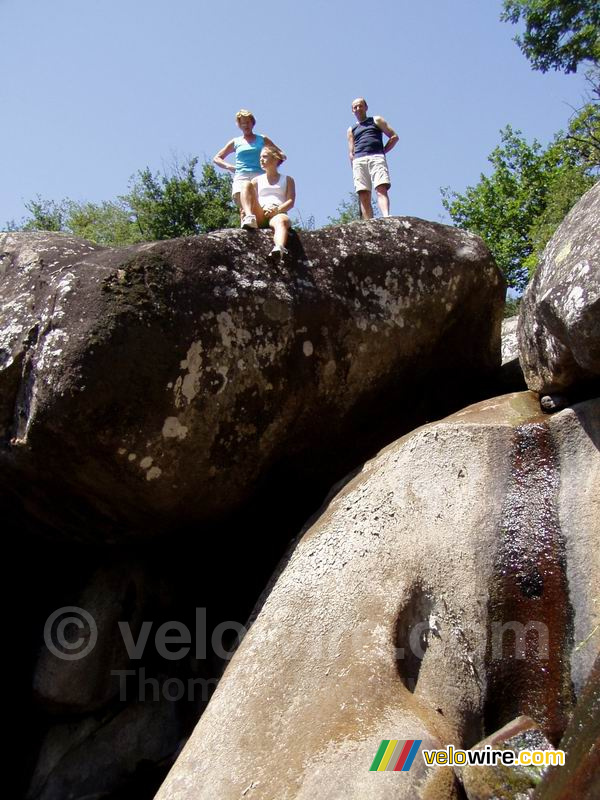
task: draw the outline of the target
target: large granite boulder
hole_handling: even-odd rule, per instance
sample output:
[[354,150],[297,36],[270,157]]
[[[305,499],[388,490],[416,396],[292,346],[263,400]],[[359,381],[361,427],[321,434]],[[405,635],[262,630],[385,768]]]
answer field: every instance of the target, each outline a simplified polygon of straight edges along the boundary
[[177,704],[161,697],[156,701],[150,700],[114,708],[106,713],[63,722],[53,727],[43,739],[38,760],[26,796],[27,800],[55,800],[118,797],[152,797],[163,762],[172,763],[172,756],[180,743],[182,727]]
[[549,418],[542,415],[533,393],[516,393],[479,403],[435,424],[428,425],[391,444],[334,494],[283,564],[198,725],[157,796],[157,800],[227,800],[240,797],[290,800],[451,798],[456,790],[449,782],[442,790],[420,754],[408,773],[368,771],[382,740],[422,739],[425,746],[470,746],[522,713],[534,718],[554,746],[559,742],[574,702],[598,653],[598,638],[577,649],[596,624],[600,576],[600,400],[586,401]]
[[564,392],[593,395],[600,387],[600,183],[596,183],[581,199],[563,221],[547,245],[535,275],[524,294],[520,309],[518,331],[521,363],[528,388],[545,395]]
[[500,371],[499,385],[499,389],[498,393],[507,393],[515,391],[527,390],[519,360],[519,354],[517,334],[518,316],[513,316],[508,318],[503,319],[501,330],[501,353],[502,363]]
[[[559,747],[565,754],[565,766],[553,766],[546,773],[534,796],[534,800],[597,800],[600,792],[600,656],[596,661],[581,694],[574,713]],[[590,631],[587,638],[577,646],[581,647],[588,646],[593,637],[598,635],[598,628]]]
[[466,232],[412,218],[389,218],[294,236],[289,264],[271,267],[266,257],[272,240],[269,232],[222,231],[198,237],[107,250],[62,234],[14,233],[0,235],[2,283],[0,293],[0,471],[6,507],[24,507],[26,515],[42,521],[53,536],[114,541],[212,521],[240,506],[267,476],[289,470],[323,472],[325,486],[380,447],[385,436],[398,435],[448,407],[459,408],[472,385],[497,366],[504,282],[481,240]]
[[[548,766],[531,764],[525,765],[506,765],[501,762],[493,765],[474,764],[455,768],[468,800],[491,800],[491,798],[502,798],[502,800],[523,800],[532,796],[534,790],[548,770]],[[493,750],[505,751],[509,750],[517,754],[527,751],[550,751],[554,749],[536,723],[530,717],[520,716],[476,745],[472,750],[484,750],[488,747]]]
[[102,708],[118,693],[119,685],[114,672],[130,668],[131,662],[121,628],[125,625],[133,641],[137,641],[144,617],[151,616],[149,597],[151,591],[158,595],[158,585],[150,585],[147,577],[137,564],[124,560],[117,565],[98,569],[90,578],[84,589],[71,605],[56,609],[47,618],[44,631],[45,646],[41,648],[33,673],[33,688],[36,701],[52,714],[80,714]]

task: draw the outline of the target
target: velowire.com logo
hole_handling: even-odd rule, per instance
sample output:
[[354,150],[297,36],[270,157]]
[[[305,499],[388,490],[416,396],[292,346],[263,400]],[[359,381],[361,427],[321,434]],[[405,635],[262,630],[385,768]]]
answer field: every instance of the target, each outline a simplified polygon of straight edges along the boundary
[[422,740],[383,740],[378,748],[377,753],[370,767],[370,771],[409,771],[422,742]]

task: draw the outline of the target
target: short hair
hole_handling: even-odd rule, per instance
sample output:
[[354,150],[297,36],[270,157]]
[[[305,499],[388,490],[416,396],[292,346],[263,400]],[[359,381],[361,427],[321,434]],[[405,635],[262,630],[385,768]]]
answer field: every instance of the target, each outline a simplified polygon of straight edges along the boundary
[[366,99],[363,97],[358,97],[353,100],[351,105],[353,106],[356,102],[360,101],[364,102],[366,108],[368,108],[368,105]]
[[261,154],[266,153],[274,157],[277,161],[279,167],[283,163],[284,159],[280,150],[273,146],[266,145],[261,149]]
[[251,111],[244,109],[240,109],[236,114],[235,118],[237,124],[241,118],[250,118],[253,124],[257,124],[255,118]]

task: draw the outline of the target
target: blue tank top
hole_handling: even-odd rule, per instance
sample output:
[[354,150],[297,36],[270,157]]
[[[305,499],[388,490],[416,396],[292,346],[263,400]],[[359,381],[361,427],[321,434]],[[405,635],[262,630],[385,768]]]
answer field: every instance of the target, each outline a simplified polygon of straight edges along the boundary
[[352,129],[354,140],[354,157],[382,154],[384,153],[383,136],[381,129],[375,123],[373,117],[367,117],[364,121],[356,124]]
[[259,160],[261,151],[264,146],[264,137],[259,134],[255,134],[255,139],[250,145],[243,136],[234,138],[235,154],[236,158],[235,163],[236,174],[253,173],[258,173],[262,174],[263,171],[260,166]]

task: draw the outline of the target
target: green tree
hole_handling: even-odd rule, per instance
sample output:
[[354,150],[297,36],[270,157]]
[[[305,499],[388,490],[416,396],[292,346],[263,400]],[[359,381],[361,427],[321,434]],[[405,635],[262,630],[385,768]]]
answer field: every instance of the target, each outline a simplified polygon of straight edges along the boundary
[[232,227],[239,223],[239,216],[231,197],[231,178],[227,175],[219,176],[211,164],[205,163],[202,168],[202,176],[199,181],[195,174],[198,158],[192,158],[182,164],[175,163],[170,172],[155,175],[147,168],[139,172],[128,194],[120,198],[130,208],[144,240],[165,239],[198,234],[221,228]]
[[70,202],[66,224],[66,228],[72,233],[77,236],[104,246],[120,246],[143,241],[143,235],[133,216],[131,210],[124,201],[119,200],[115,202],[104,202],[97,204],[86,202],[80,203]]
[[23,230],[61,231],[65,229],[65,221],[68,215],[69,209],[69,201],[64,200],[59,203],[51,200],[45,200],[38,194],[34,199],[25,204],[25,207],[29,212],[31,216],[24,221],[20,227]]
[[486,241],[509,286],[517,290],[523,290],[534,269],[545,244],[570,208],[594,182],[593,170],[572,141],[561,132],[545,150],[535,139],[530,145],[520,133],[507,126],[501,133],[501,143],[488,158],[493,168],[490,175],[481,175],[478,184],[466,188],[464,194],[442,189],[442,203],[456,225],[478,234]]
[[[328,227],[331,226],[345,224],[362,218],[359,204],[358,195],[354,192],[349,192],[347,199],[341,201],[336,210],[335,217],[328,216],[329,223]],[[374,217],[379,217],[381,213],[375,202],[371,200]]]
[[501,144],[487,157],[494,170],[489,176],[481,174],[478,185],[467,187],[463,195],[446,189],[442,190],[442,203],[456,225],[478,234],[486,241],[510,287],[521,290],[527,282],[528,271],[524,263],[533,250],[529,235],[530,227],[545,207],[546,175],[547,166],[544,161],[541,145],[535,140],[530,146],[519,133],[508,126],[501,133]]
[[89,202],[77,202],[67,199],[57,202],[36,197],[25,206],[31,214],[18,225],[11,223],[9,229],[64,231],[106,246],[117,246],[152,240],[199,234],[222,228],[239,226],[239,215],[231,197],[231,178],[227,175],[219,176],[211,164],[203,163],[200,180],[196,177],[197,158],[191,158],[182,164],[175,163],[169,172],[153,174],[148,167],[132,178],[129,192],[113,201],[107,201],[97,204]]
[[529,278],[533,275],[545,247],[558,226],[567,214],[580,198],[594,183],[594,178],[582,171],[580,167],[572,165],[567,162],[559,166],[549,180],[547,188],[545,208],[533,222],[529,231],[529,237],[532,249],[530,254],[525,258],[524,262]]
[[522,19],[525,25],[524,36],[516,36],[515,40],[534,69],[545,72],[552,68],[567,73],[576,72],[579,65],[584,61],[600,64],[600,5],[597,0],[504,0],[503,12],[501,16],[502,21],[517,23]]
[[570,121],[564,143],[565,148],[569,153],[574,161],[582,164],[587,171],[594,173],[600,172],[600,69],[593,69],[588,71],[586,77],[591,90],[588,94],[588,100],[583,107],[575,111]]

